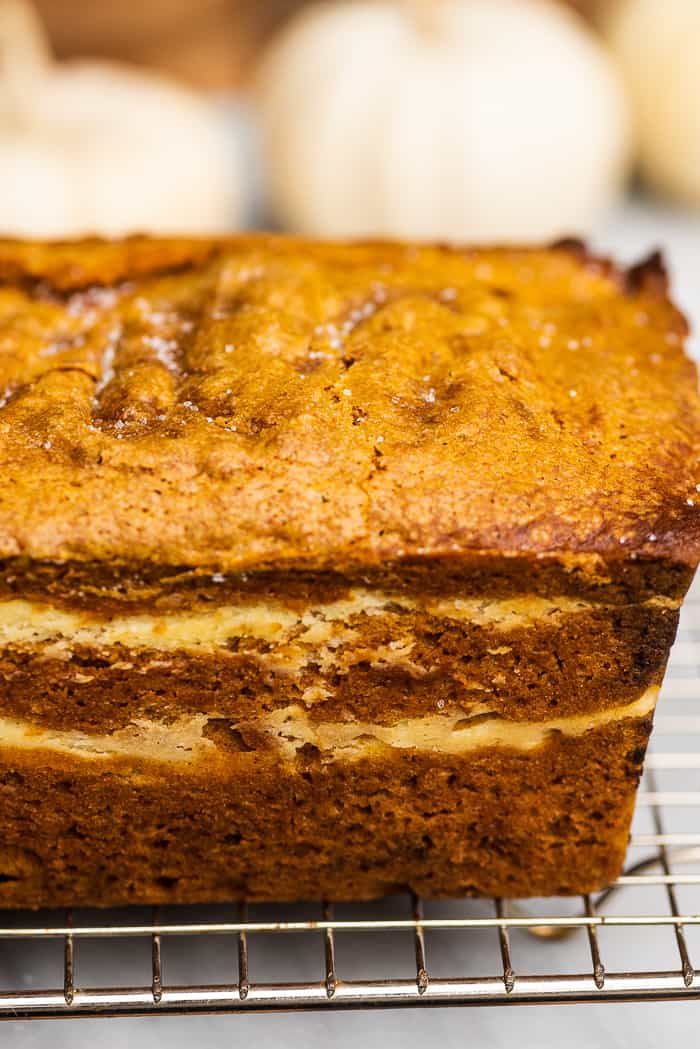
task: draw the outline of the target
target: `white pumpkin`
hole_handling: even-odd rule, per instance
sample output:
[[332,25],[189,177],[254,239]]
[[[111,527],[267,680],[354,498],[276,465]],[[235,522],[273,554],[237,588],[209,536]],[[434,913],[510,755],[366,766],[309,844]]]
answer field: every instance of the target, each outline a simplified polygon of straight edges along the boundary
[[598,43],[575,14],[547,0],[348,0],[308,9],[276,41],[261,69],[257,91],[272,202],[279,218],[289,227],[321,235],[383,234],[480,240],[540,238],[588,230],[619,192],[627,167],[629,132],[625,100],[616,72]]
[[700,0],[666,0],[662,5],[656,0],[624,0],[608,7],[603,23],[606,36],[619,62],[626,81],[636,120],[640,162],[643,173],[650,182],[668,194],[700,206]]
[[19,0],[0,0],[0,233],[46,237],[96,233],[115,235],[141,230],[160,232],[215,232],[239,224],[243,216],[243,195],[232,144],[222,116],[214,106],[164,78],[103,61],[53,63],[31,9]]

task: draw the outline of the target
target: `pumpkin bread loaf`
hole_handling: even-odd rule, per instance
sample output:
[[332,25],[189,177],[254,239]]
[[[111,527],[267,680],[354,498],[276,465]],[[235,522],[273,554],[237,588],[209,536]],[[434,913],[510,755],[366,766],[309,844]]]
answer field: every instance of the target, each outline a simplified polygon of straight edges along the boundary
[[683,597],[700,555],[697,497],[700,416],[694,368],[682,351],[687,324],[669,301],[658,259],[625,273],[571,242],[540,250],[469,250],[390,243],[325,244],[261,235],[234,239],[0,244],[0,905],[13,906],[248,899],[365,898],[408,888],[428,895],[585,893],[602,887],[619,873],[654,707]]

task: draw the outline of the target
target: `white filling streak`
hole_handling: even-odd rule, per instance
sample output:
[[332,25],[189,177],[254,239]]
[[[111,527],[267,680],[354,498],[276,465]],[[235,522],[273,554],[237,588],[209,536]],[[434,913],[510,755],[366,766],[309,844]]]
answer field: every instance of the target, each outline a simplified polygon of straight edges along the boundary
[[333,751],[335,756],[346,757],[357,756],[378,743],[401,749],[415,749],[454,754],[460,754],[494,746],[529,751],[543,744],[554,734],[576,736],[623,719],[644,717],[654,709],[659,690],[657,686],[649,688],[637,701],[591,714],[558,718],[540,722],[521,722],[511,721],[495,716],[475,723],[468,718],[436,715],[402,720],[388,726],[362,722],[333,723],[329,722],[312,722],[299,705],[293,705],[266,715],[258,724],[277,738],[281,750],[287,757],[293,757],[297,750],[309,743],[323,751]]
[[[541,722],[512,722],[496,717],[475,722],[467,718],[441,715],[405,719],[388,726],[365,722],[312,722],[300,706],[294,705],[275,711],[250,723],[256,730],[265,732],[282,757],[292,759],[304,744],[312,744],[335,760],[352,760],[360,757],[380,744],[399,749],[413,749],[450,754],[463,754],[492,746],[529,751],[545,743],[554,734],[577,736],[623,719],[644,717],[653,711],[659,691],[654,685],[632,703],[587,715],[564,717]],[[203,734],[210,715],[201,714],[168,724],[147,720],[137,720],[126,728],[105,735],[43,729],[30,722],[0,717],[0,747],[31,751],[44,751],[85,760],[120,758],[174,763],[195,762],[213,756],[218,747]]]
[[[220,606],[205,612],[175,612],[162,615],[145,614],[116,616],[108,620],[98,620],[83,612],[73,612],[22,600],[0,601],[0,645],[45,643],[106,647],[117,645],[135,649],[144,648],[159,650],[195,650],[225,645],[232,638],[245,637],[258,639],[280,645],[293,638],[295,643],[318,647],[329,641],[342,642],[355,640],[355,631],[343,629],[342,624],[356,615],[383,616],[397,606],[406,611],[419,610],[440,617],[506,632],[543,621],[556,624],[565,616],[604,606],[567,597],[544,598],[533,596],[494,600],[486,598],[416,599],[357,589],[345,600],[312,606],[300,615],[280,605],[269,602],[234,606]],[[649,606],[676,608],[679,604],[658,596],[644,603]]]

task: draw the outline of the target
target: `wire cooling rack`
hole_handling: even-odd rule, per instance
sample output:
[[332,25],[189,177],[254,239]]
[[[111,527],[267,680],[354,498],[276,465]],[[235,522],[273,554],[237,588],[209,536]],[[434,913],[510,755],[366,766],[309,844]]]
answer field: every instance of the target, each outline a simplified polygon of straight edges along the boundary
[[625,874],[605,893],[579,899],[426,901],[403,896],[368,904],[310,904],[163,908],[145,911],[0,912],[0,1018],[368,1007],[567,1002],[700,998],[700,973],[692,961],[700,959],[700,712],[695,712],[700,693],[700,581],[686,604],[668,672],[638,800]]

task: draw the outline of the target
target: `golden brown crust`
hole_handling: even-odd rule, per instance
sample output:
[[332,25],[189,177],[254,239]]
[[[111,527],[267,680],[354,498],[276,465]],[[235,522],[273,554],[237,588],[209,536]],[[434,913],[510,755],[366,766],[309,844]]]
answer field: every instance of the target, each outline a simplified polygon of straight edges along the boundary
[[533,561],[541,555],[597,555],[609,563],[638,557],[694,566],[700,555],[700,526],[694,501],[700,428],[695,369],[682,352],[687,324],[670,302],[656,261],[627,275],[570,243],[545,249],[461,249],[386,243],[322,244],[265,235],[217,241],[163,240],[92,241],[50,245],[0,241],[0,469],[0,555],[48,561],[167,565],[232,570],[291,567],[338,570],[439,557],[457,562],[491,551]]

